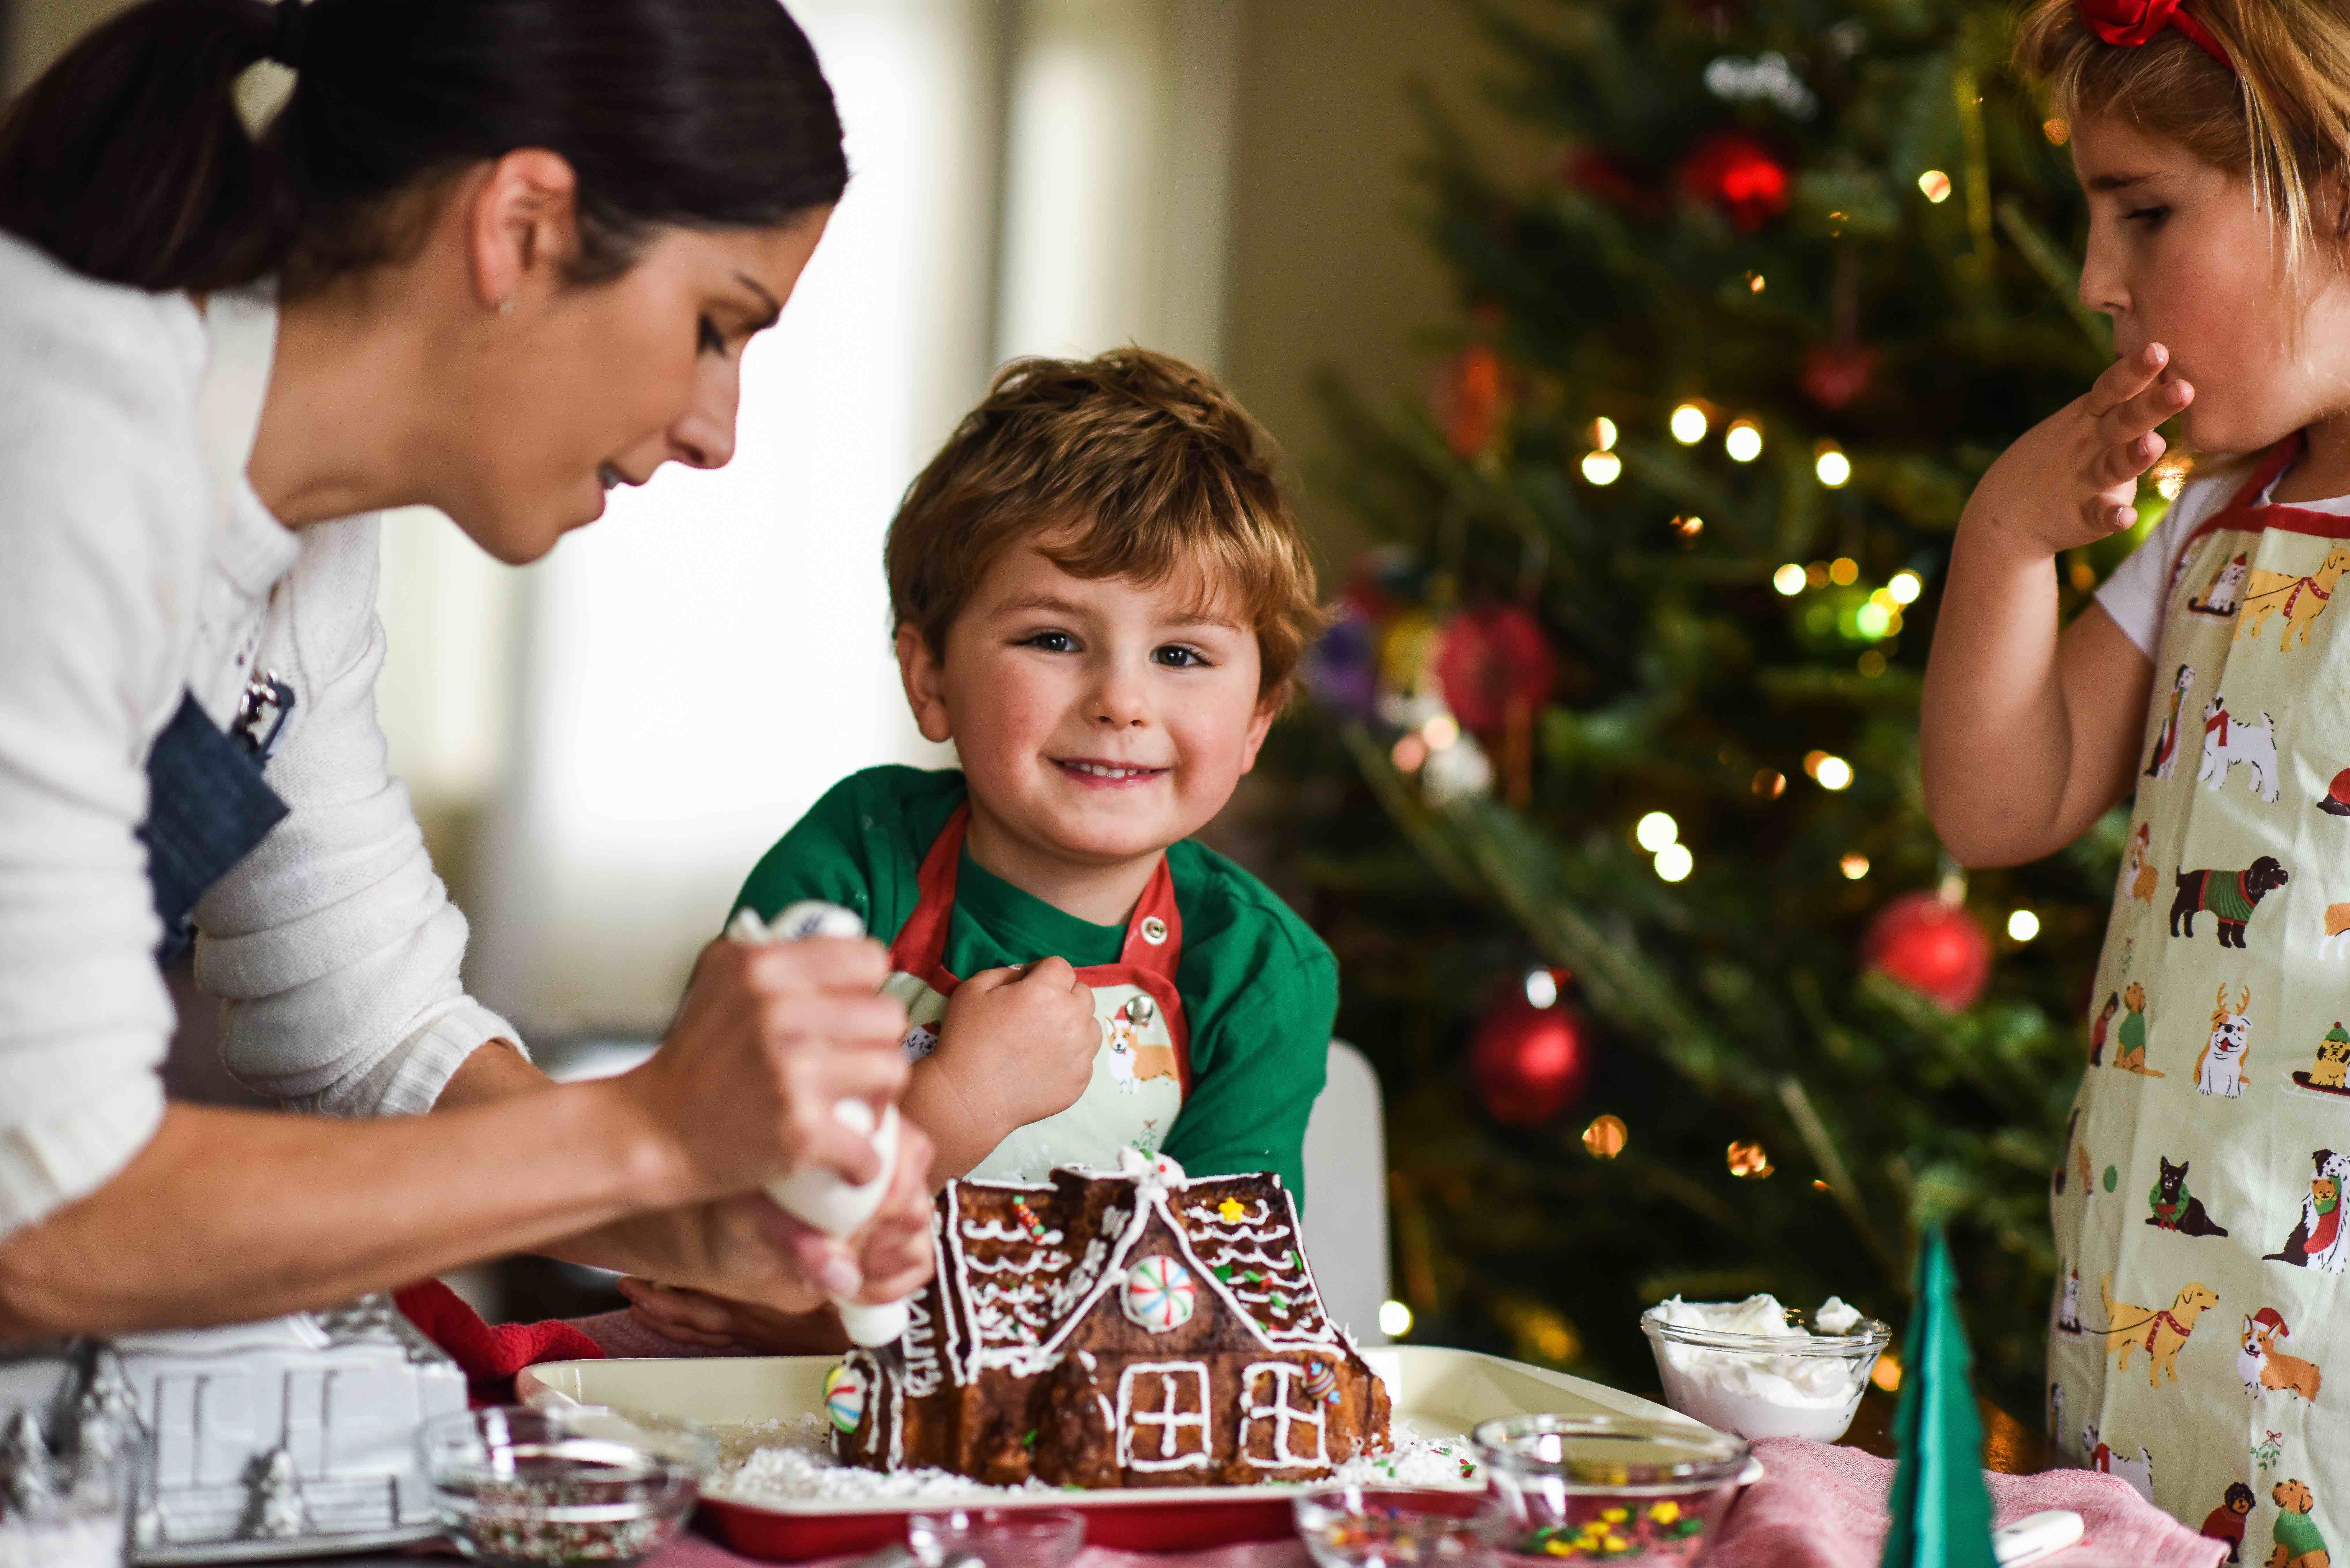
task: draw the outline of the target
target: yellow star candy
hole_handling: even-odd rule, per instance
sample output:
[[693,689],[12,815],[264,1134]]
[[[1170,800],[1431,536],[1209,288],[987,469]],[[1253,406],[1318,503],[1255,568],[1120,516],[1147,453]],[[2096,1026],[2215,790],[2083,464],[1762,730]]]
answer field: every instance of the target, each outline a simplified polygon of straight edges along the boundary
[[1669,1525],[1677,1521],[1680,1513],[1679,1506],[1676,1501],[1667,1501],[1653,1505],[1649,1511],[1651,1519],[1657,1523]]
[[1609,1524],[1619,1524],[1627,1521],[1629,1516],[1628,1510],[1621,1507],[1604,1510],[1600,1516],[1601,1520]]
[[1245,1209],[1236,1198],[1227,1198],[1219,1206],[1219,1216],[1228,1223],[1239,1223],[1245,1218]]
[[1610,1534],[1605,1541],[1606,1548],[1611,1552],[1620,1552],[1626,1549],[1628,1543],[1625,1538]]

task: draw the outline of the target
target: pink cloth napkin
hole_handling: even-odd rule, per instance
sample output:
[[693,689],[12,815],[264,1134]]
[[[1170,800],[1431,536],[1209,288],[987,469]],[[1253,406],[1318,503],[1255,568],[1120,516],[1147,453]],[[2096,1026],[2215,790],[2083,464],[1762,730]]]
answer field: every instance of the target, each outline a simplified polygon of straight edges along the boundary
[[[1876,1568],[1889,1525],[1887,1507],[1895,1465],[1856,1449],[1791,1439],[1766,1439],[1754,1445],[1767,1476],[1742,1494],[1703,1560],[1706,1568]],[[2218,1568],[2227,1556],[2225,1543],[2196,1534],[2142,1499],[2125,1480],[2097,1472],[2065,1469],[2028,1476],[1988,1475],[1997,1521],[2002,1524],[2050,1508],[2079,1512],[2087,1530],[2082,1543],[2038,1561],[2051,1568]]]
[[[1310,1561],[1302,1544],[1290,1541],[1246,1543],[1192,1553],[1158,1555],[1094,1548],[1084,1549],[1073,1562],[1072,1568],[1308,1568]],[[689,1532],[653,1559],[645,1568],[748,1568],[755,1560],[743,1557],[707,1537]],[[854,1556],[813,1561],[805,1568],[837,1568],[858,1560]]]

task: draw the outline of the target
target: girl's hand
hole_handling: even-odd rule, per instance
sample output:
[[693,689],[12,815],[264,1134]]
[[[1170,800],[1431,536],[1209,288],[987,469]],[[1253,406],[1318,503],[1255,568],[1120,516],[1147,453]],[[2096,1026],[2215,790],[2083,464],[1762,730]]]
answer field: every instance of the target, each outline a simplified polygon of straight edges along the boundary
[[668,1340],[706,1351],[812,1355],[835,1353],[847,1346],[837,1315],[827,1309],[801,1314],[789,1314],[688,1287],[667,1285],[629,1275],[617,1283],[637,1321]]
[[2135,502],[2138,478],[2160,458],[2167,445],[2156,428],[2191,404],[2194,389],[2185,381],[2159,379],[2169,358],[2158,342],[2117,361],[2100,375],[2089,390],[2019,438],[1991,467],[1967,504],[1962,526],[1995,529],[2037,555],[2048,556],[2127,530],[2138,521]]

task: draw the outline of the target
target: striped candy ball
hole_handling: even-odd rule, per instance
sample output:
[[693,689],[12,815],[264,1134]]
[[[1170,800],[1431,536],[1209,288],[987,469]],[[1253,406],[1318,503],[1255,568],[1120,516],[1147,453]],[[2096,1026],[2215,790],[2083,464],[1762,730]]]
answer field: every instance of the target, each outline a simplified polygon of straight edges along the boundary
[[853,1432],[859,1424],[866,1408],[866,1389],[862,1379],[846,1364],[835,1366],[827,1375],[823,1387],[826,1412],[833,1424],[843,1434]]
[[1153,1333],[1166,1333],[1190,1321],[1197,1307],[1198,1287],[1190,1271],[1171,1257],[1155,1254],[1134,1264],[1127,1274],[1123,1293],[1123,1307],[1128,1318]]

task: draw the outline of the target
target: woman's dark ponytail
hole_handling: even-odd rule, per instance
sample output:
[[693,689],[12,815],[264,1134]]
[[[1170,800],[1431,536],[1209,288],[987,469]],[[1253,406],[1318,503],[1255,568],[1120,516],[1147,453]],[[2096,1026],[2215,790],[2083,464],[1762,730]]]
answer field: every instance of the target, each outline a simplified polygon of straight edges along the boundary
[[[0,116],[0,223],[81,273],[151,290],[222,288],[278,272],[293,295],[398,254],[413,227],[413,205],[397,199],[447,173],[521,148],[546,148],[568,160],[577,176],[580,246],[571,275],[587,283],[624,271],[652,227],[771,227],[839,199],[847,173],[833,98],[806,38],[775,0],[144,0],[87,36]],[[234,101],[235,82],[249,66],[270,56],[295,66],[295,88],[260,139],[246,133]]]
[[0,115],[0,226],[42,247],[73,268],[97,277],[151,288],[209,289],[247,281],[270,269],[292,236],[296,204],[277,155],[248,136],[234,103],[234,85],[246,68],[265,57],[276,19],[274,6],[260,0],[147,0],[91,31]]

